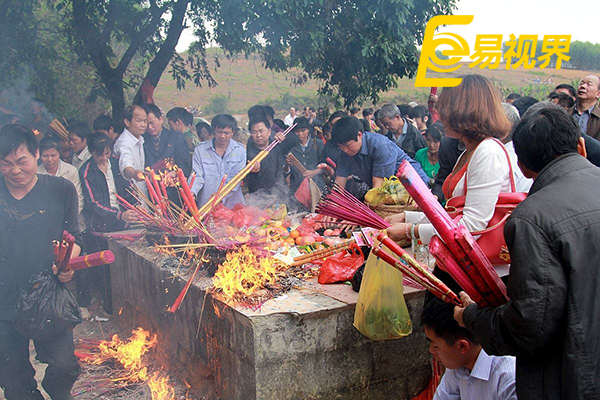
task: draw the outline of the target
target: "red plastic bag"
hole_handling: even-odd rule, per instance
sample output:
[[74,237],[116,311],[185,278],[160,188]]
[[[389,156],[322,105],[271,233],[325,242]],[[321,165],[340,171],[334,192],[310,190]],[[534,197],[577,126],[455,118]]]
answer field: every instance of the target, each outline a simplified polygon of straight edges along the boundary
[[324,284],[348,281],[351,280],[357,269],[364,264],[364,255],[356,243],[352,243],[349,249],[345,250],[326,259],[320,269],[318,280],[319,284]]

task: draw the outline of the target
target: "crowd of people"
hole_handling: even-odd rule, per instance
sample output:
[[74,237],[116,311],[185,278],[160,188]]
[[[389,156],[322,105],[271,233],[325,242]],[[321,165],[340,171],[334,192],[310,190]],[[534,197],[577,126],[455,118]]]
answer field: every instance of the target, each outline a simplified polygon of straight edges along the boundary
[[[302,113],[293,106],[282,120],[270,105],[255,105],[248,110],[248,143],[235,141],[242,135],[237,119],[225,113],[194,125],[193,116],[184,108],[176,107],[165,113],[155,104],[133,105],[124,110],[123,127],[104,114],[95,119],[91,127],[79,120],[67,121],[68,143],[55,135],[38,119],[33,126],[11,119],[0,129],[0,264],[0,383],[7,399],[41,399],[29,360],[28,340],[11,325],[19,286],[26,285],[30,276],[52,266],[52,243],[65,229],[76,236],[76,251],[91,253],[108,248],[102,233],[120,230],[137,217],[120,206],[116,194],[133,202],[129,189],[133,184],[145,194],[145,175],[149,169],[169,172],[173,163],[184,172],[200,207],[209,201],[226,176],[227,182],[274,142],[279,142],[262,161],[253,164],[247,178],[222,200],[226,208],[245,203],[251,193],[275,195],[293,209],[309,211],[294,195],[305,179],[310,179],[322,190],[335,183],[362,200],[369,189],[378,187],[396,172],[402,160],[408,161],[442,204],[461,195],[466,198],[460,223],[473,233],[487,229],[501,192],[529,192],[506,224],[506,241],[512,262],[507,279],[509,303],[495,308],[480,308],[461,292],[463,306],[454,309],[429,295],[422,318],[431,353],[448,369],[435,396],[440,399],[471,398],[600,398],[600,382],[595,293],[600,276],[595,268],[600,259],[592,241],[600,236],[600,208],[594,198],[600,179],[600,115],[600,79],[594,75],[583,77],[577,88],[562,83],[542,101],[513,93],[504,100],[486,77],[468,74],[458,87],[443,89],[439,97],[431,94],[429,107],[413,103],[333,112],[306,106]],[[70,334],[48,343],[35,342],[40,360],[49,364],[42,386],[55,399],[66,399],[79,371]],[[112,313],[109,268],[99,268],[75,274],[79,306],[90,307],[96,297],[106,314]],[[389,217],[388,235],[395,240],[416,239],[427,244],[437,231],[421,212],[406,212]],[[448,274],[436,267],[435,274],[458,293],[462,289]],[[59,272],[58,279],[65,283],[73,279],[73,272]],[[177,191],[170,189],[169,198],[178,203]]]

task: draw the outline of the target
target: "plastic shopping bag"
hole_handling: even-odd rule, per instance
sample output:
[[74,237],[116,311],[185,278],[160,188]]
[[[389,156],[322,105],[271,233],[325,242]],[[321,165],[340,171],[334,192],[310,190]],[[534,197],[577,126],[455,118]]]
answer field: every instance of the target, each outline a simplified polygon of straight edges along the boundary
[[318,280],[319,284],[324,284],[351,281],[358,268],[364,264],[364,257],[362,252],[356,243],[352,243],[349,248],[325,259],[324,263],[320,269]]
[[70,290],[53,275],[51,271],[45,271],[31,278],[26,288],[21,288],[16,307],[16,317],[14,322],[16,330],[25,337],[36,340],[51,340],[71,330],[82,321],[80,309],[76,300]]
[[412,334],[412,324],[403,293],[403,277],[402,273],[371,253],[367,261],[360,289],[355,312],[354,325],[362,334],[373,340],[383,340],[400,338]]

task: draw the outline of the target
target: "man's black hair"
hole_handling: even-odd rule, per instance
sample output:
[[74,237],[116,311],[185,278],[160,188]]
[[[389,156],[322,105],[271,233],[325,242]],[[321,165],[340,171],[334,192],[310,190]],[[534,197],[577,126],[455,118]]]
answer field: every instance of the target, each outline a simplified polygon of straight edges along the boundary
[[347,116],[342,118],[336,122],[332,129],[332,142],[339,145],[343,145],[353,140],[356,141],[358,138],[358,132],[363,130],[363,126],[361,122],[356,118],[351,116]]
[[136,109],[140,109],[145,111],[144,108],[138,105],[131,105],[126,108],[124,112],[124,119],[131,122],[133,118],[133,114]]
[[38,148],[38,143],[32,131],[24,125],[18,124],[6,124],[0,131],[0,158],[4,158],[14,151],[22,145],[25,145],[29,152],[33,155],[35,155]]
[[513,101],[512,105],[519,111],[519,115],[522,117],[529,108],[530,107],[538,102],[538,100],[532,97],[528,96],[522,96]]
[[257,124],[262,122],[265,126],[269,129],[271,126],[268,120],[265,115],[261,116],[256,115],[255,118],[250,119],[249,123],[248,124],[248,129],[252,131],[252,127]]
[[573,107],[575,102],[572,97],[565,93],[561,93],[553,92],[548,96],[549,101],[550,100],[558,99],[558,100],[557,104],[562,107],[568,109]]
[[283,120],[279,119],[274,119],[273,121],[273,125],[276,125],[283,130],[287,129],[287,126]]
[[337,118],[342,118],[348,116],[348,114],[344,111],[338,110],[331,114],[328,120],[329,123],[331,123],[331,121]]
[[307,117],[298,117],[294,119],[293,124],[296,124],[295,128],[294,126],[294,131],[298,131],[304,129],[311,129],[311,125]]
[[188,126],[193,125],[193,115],[184,108],[182,107],[175,107],[167,112],[166,116],[168,120],[175,121],[181,121],[184,125]]
[[553,160],[565,154],[576,153],[578,141],[581,136],[580,130],[572,118],[563,108],[551,103],[542,103],[539,107],[535,106],[523,116],[512,135],[516,154],[520,163],[528,169],[536,173],[540,171]]
[[478,344],[473,333],[459,325],[453,316],[454,309],[454,305],[446,303],[438,298],[434,297],[425,302],[421,317],[421,325],[430,329],[439,337],[443,339],[448,345],[452,346],[458,339],[466,339],[473,343]]
[[397,106],[400,112],[400,114],[402,118],[407,117],[412,109],[412,108],[413,107],[408,104],[399,104]]
[[249,108],[247,114],[249,119],[266,118],[268,117],[267,111],[263,105],[259,105],[257,104]]
[[315,108],[311,106],[310,108],[309,106],[309,110],[312,112],[316,112],[316,109]]
[[427,107],[419,105],[412,108],[409,113],[409,118],[413,119],[415,118],[419,118],[423,119],[425,117],[429,117],[429,113]]
[[86,140],[88,136],[92,133],[90,129],[87,124],[82,121],[77,120],[73,120],[71,121],[70,121],[67,127],[68,132],[76,135],[83,140]]
[[359,112],[361,109],[357,107],[352,107],[350,110],[350,114],[353,115]]
[[560,84],[555,87],[555,91],[559,89],[567,89],[572,97],[576,97],[576,91],[574,87],[572,85],[568,84]]
[[160,118],[162,115],[162,113],[159,107],[154,104],[147,104],[143,106],[143,108],[146,112],[148,114],[152,113],[156,118]]
[[512,93],[510,94],[506,97],[507,102],[509,100],[515,100],[521,97],[521,95],[517,93]]
[[89,152],[96,155],[102,155],[107,148],[112,148],[112,144],[109,138],[104,134],[100,132],[96,132],[91,134],[89,138],[87,143]]
[[440,142],[442,138],[445,134],[445,132],[442,124],[439,121],[429,126],[425,132],[425,136],[428,137],[432,138],[435,142]]
[[231,128],[232,132],[235,133],[238,127],[237,122],[234,117],[228,114],[219,114],[212,118],[211,125],[213,132],[219,129],[223,129],[228,127]]
[[362,112],[364,118],[368,117],[368,116],[373,114],[373,108],[364,108]]
[[60,154],[60,147],[58,138],[52,135],[48,135],[41,139],[39,145],[39,149],[40,155],[45,151],[50,149],[54,149],[58,151]]
[[114,128],[112,118],[106,115],[102,115],[98,117],[93,121],[93,130],[96,131],[101,130],[108,131],[112,128]]
[[275,115],[275,111],[273,107],[269,105],[263,105],[264,109],[266,113],[269,118],[274,119]]

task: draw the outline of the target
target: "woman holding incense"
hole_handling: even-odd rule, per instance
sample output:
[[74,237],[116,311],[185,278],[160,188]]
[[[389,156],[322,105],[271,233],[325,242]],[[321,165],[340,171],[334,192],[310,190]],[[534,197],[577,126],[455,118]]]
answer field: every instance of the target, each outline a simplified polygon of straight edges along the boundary
[[[195,176],[191,190],[196,196],[198,207],[202,206],[208,202],[210,198],[220,188],[223,177],[227,177],[225,183],[229,181],[246,166],[246,157],[244,147],[232,139],[238,127],[234,117],[227,114],[219,114],[214,117],[211,122],[212,131],[214,135],[212,139],[202,142],[195,148],[192,162],[192,166]],[[241,185],[237,185],[229,194],[224,197],[223,204],[230,209],[237,204],[245,204]]]
[[[499,93],[487,79],[479,75],[466,75],[459,86],[443,89],[437,104],[440,119],[445,129],[446,136],[460,140],[466,149],[457,160],[453,170],[443,183],[443,191],[446,198],[466,195],[463,216],[459,222],[471,232],[481,231],[486,228],[493,215],[499,194],[511,191],[510,168],[510,160],[502,143],[495,139],[502,139],[508,135],[511,125],[503,110]],[[436,232],[421,212],[406,212],[386,218],[392,225],[388,230],[388,234],[393,240],[410,239],[418,239],[427,245]]]
[[[83,214],[89,229],[92,234],[84,236],[85,249],[88,254],[108,249],[108,243],[106,239],[93,233],[109,232],[122,230],[127,222],[137,222],[136,212],[130,210],[122,212],[120,208],[115,193],[123,194],[128,184],[120,174],[117,160],[111,159],[112,149],[112,142],[104,133],[96,132],[87,137],[88,148],[92,156],[89,160],[84,163],[79,172],[83,190],[84,200]],[[87,273],[91,275],[88,280],[92,282],[101,282],[97,289],[102,299],[105,312],[112,313],[112,300],[110,290],[110,273],[108,265],[87,270],[77,271],[79,273]]]

